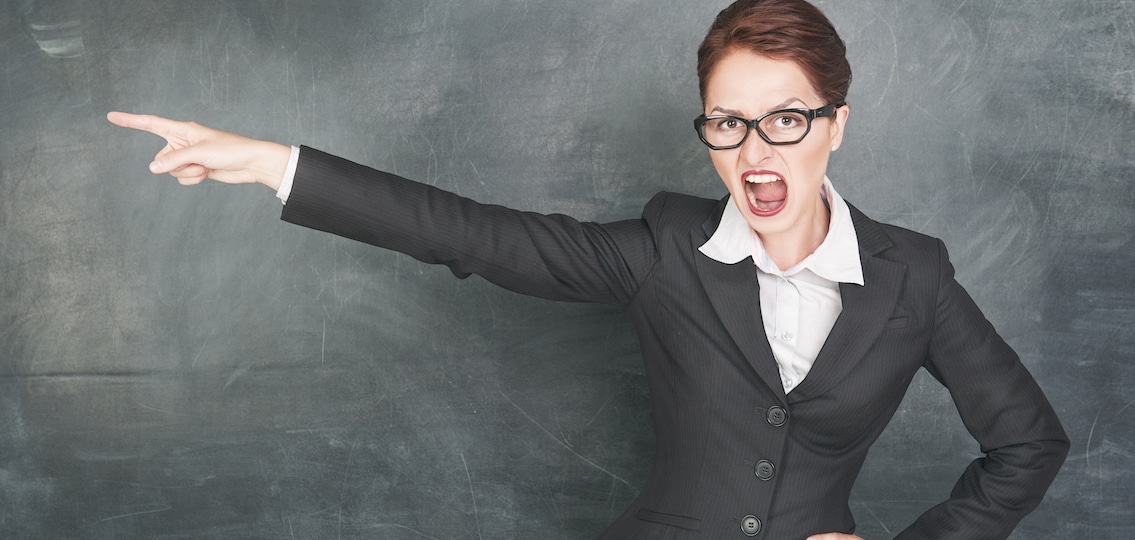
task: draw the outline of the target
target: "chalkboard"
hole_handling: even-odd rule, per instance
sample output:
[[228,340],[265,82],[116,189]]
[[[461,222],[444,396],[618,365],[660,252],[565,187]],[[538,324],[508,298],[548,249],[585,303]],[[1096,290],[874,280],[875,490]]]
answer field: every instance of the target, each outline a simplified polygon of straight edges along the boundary
[[[602,221],[632,217],[660,189],[717,197],[725,193],[689,123],[700,111],[694,68],[696,46],[724,1],[381,1],[119,0],[108,2],[12,0],[0,7],[0,538],[593,538],[633,499],[653,464],[653,439],[641,361],[633,331],[620,309],[530,299],[392,253],[278,222],[280,203],[264,187],[182,186],[145,170],[160,141],[107,124],[107,110],[154,113],[287,143],[306,144],[487,202]],[[1024,520],[1012,538],[1134,538],[1135,529],[1135,155],[1135,3],[1050,0],[820,1],[847,42],[855,75],[847,137],[828,171],[841,193],[872,217],[944,238],[964,284],[1044,387],[1073,441],[1071,456],[1039,510]],[[887,539],[946,496],[962,469],[978,452],[943,388],[923,373],[869,457],[851,501],[862,537]]]

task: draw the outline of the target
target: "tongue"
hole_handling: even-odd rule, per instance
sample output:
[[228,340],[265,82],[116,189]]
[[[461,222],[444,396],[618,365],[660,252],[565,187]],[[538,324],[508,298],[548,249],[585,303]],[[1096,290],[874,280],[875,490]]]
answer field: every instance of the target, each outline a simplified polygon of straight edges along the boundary
[[748,188],[754,199],[758,208],[764,210],[774,208],[787,197],[787,186],[784,181],[778,180],[774,182],[755,184],[749,184]]

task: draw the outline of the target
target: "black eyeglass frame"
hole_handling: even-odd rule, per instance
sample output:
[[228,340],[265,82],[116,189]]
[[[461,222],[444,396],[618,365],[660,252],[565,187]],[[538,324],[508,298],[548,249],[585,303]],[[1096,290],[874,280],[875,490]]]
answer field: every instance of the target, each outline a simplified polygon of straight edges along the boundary
[[[748,138],[750,131],[756,131],[761,138],[770,145],[789,145],[798,144],[810,133],[812,122],[815,118],[834,117],[835,111],[846,103],[833,103],[817,109],[783,109],[772,111],[750,120],[730,115],[715,115],[711,116],[701,115],[694,119],[694,126],[702,142],[712,150],[726,150],[740,147]],[[798,140],[787,142],[774,142],[759,128],[759,124],[763,119],[780,113],[793,113],[800,114],[806,118],[807,124],[805,131]],[[714,146],[706,140],[702,126],[707,122],[715,119],[733,119],[745,124],[747,128],[745,134],[738,143],[726,146]]]

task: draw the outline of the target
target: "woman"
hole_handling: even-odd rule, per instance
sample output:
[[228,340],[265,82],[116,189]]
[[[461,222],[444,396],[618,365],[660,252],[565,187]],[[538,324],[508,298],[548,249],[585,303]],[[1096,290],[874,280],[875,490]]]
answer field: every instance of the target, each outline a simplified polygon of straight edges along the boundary
[[297,149],[154,117],[110,113],[110,122],[159,134],[168,141],[149,168],[156,173],[171,173],[186,185],[210,178],[230,183],[259,182],[278,190],[287,221],[404,252],[426,262],[446,264],[461,278],[474,272],[512,291],[554,299],[625,305],[637,329],[650,389],[658,452],[652,473],[638,497],[602,538],[756,538],[828,540],[858,538],[847,500],[870,445],[889,422],[917,370],[924,367],[950,390],[963,420],[986,454],[964,470],[949,499],[928,510],[898,538],[1006,538],[1021,518],[1036,507],[1067,454],[1068,439],[1039,387],[956,281],[943,244],[935,239],[871,220],[842,199],[825,176],[830,153],[840,146],[849,114],[846,96],[851,77],[842,41],[825,17],[804,0],[741,0],[720,13],[698,52],[698,70],[704,110],[694,125],[730,195],[719,201],[661,192],[646,205],[641,218],[602,225],[481,204],[307,148]]

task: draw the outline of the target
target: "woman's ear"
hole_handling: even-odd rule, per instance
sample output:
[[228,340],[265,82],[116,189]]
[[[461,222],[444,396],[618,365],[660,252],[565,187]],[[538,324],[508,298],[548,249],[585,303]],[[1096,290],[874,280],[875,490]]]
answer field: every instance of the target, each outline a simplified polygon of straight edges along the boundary
[[841,146],[845,127],[850,113],[850,106],[845,104],[836,109],[836,110],[829,127],[829,135],[832,145],[831,149],[833,152]]

